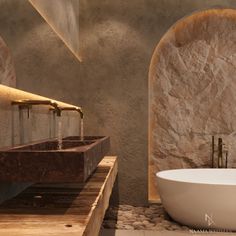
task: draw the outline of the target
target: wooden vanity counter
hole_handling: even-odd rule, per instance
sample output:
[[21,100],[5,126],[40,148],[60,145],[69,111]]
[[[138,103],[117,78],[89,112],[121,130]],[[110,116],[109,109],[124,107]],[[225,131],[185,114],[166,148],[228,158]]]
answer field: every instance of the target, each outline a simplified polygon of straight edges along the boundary
[[83,235],[90,236],[94,236],[98,235],[103,219],[106,210],[109,204],[109,200],[117,173],[117,158],[106,156],[99,164],[93,175],[89,179],[86,183],[82,184],[76,183],[44,184],[37,184],[33,185],[14,198],[0,205],[0,236],[78,236]]

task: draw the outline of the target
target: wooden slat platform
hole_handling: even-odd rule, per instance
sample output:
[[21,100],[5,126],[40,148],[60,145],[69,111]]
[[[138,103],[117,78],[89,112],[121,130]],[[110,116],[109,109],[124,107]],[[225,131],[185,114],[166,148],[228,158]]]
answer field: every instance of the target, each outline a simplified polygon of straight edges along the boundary
[[102,223],[105,212],[108,206],[111,193],[117,173],[117,161],[116,157],[105,157],[99,164],[95,172],[89,180],[84,184],[71,183],[49,184],[36,184],[30,187],[16,197],[0,205],[0,236],[73,236],[88,235],[94,236],[98,235],[100,227]]

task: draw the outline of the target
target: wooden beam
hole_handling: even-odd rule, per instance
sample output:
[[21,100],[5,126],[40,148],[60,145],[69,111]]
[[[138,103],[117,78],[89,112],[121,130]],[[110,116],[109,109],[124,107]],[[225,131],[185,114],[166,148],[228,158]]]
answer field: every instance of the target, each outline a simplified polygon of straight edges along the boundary
[[106,210],[109,204],[109,200],[117,173],[117,157],[104,157],[91,177],[85,184],[77,183],[43,184],[36,184],[30,187],[14,198],[0,205],[0,235],[3,236],[79,236],[94,236],[98,235],[104,216]]

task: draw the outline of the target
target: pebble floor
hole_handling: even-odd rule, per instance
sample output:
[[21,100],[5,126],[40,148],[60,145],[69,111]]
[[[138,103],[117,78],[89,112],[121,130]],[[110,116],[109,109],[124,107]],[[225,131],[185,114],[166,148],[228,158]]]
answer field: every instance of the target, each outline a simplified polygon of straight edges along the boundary
[[112,229],[138,230],[151,230],[160,231],[164,230],[175,231],[189,231],[190,229],[175,222],[167,215],[163,208],[161,204],[153,204],[147,207],[136,207],[129,205],[110,206],[106,213],[103,223],[103,228]]

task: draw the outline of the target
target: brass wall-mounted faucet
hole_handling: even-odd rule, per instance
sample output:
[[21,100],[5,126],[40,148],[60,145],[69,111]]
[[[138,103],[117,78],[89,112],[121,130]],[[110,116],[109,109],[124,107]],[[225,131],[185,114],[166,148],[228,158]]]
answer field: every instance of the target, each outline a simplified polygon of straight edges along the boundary
[[[34,105],[45,105],[53,107],[58,117],[62,116],[61,115],[61,111],[59,108],[58,104],[54,101],[50,100],[30,99],[24,99],[20,100],[15,100],[11,102],[11,105],[18,105],[20,111],[21,111],[24,109],[27,109],[28,113],[28,117],[29,119],[30,112],[30,108]],[[21,123],[20,130],[20,141],[21,143],[25,143],[24,130],[23,122],[19,122]],[[20,121],[22,118],[22,113],[20,112]]]
[[[225,151],[225,166],[223,163],[223,150],[224,152],[223,148],[225,145],[224,146],[222,138],[218,138],[218,144],[217,155],[218,153],[217,158],[217,168],[227,168],[228,166],[228,150]],[[215,166],[214,155],[215,151],[216,153],[215,149],[215,145],[214,136],[212,136],[212,168],[216,167]]]
[[11,105],[18,105],[20,109],[25,108],[27,108],[28,110],[28,115],[29,117],[29,108],[33,105],[48,105],[53,107],[57,115],[57,116],[61,116],[61,110],[56,102],[51,100],[33,100],[27,99],[23,99],[21,100],[16,100],[12,101]]
[[80,134],[81,140],[84,140],[84,114],[81,107],[73,106],[68,107],[68,106],[66,107],[60,107],[58,108],[62,111],[77,111],[80,115]]
[[84,114],[81,107],[73,106],[69,107],[60,107],[58,108],[62,111],[75,111],[79,112],[80,116],[81,120],[82,119],[84,118]]

